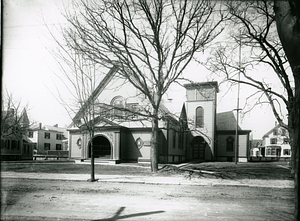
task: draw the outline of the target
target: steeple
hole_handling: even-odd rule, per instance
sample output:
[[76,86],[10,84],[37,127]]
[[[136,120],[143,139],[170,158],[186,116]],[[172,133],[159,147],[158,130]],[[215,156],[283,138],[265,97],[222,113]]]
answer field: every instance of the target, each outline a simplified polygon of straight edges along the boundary
[[215,100],[216,98],[216,93],[218,93],[219,92],[218,83],[215,81],[211,82],[207,82],[193,83],[186,84],[183,86],[187,89],[186,90],[187,101],[192,101],[211,100]]

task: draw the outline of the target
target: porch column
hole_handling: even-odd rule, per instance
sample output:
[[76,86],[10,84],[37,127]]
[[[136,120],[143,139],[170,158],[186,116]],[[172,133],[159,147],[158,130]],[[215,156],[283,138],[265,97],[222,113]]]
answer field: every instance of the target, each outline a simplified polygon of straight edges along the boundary
[[88,158],[88,147],[87,140],[85,134],[82,134],[82,138],[81,151],[81,159],[85,159]]
[[113,150],[113,159],[118,160],[120,159],[120,132],[115,132],[115,136]]

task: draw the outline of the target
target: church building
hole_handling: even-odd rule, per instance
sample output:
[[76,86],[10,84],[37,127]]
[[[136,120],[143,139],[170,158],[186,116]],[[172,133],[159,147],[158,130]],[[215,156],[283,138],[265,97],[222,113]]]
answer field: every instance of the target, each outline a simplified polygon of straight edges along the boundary
[[[130,82],[120,76],[116,69],[111,69],[108,74],[104,77],[93,93],[93,95],[97,100],[95,107],[94,129],[94,136],[91,138],[85,127],[84,123],[81,119],[86,110],[87,104],[79,110],[68,129],[69,133],[69,152],[70,158],[76,161],[85,161],[91,159],[91,143],[93,144],[95,161],[105,161],[110,163],[133,162],[150,162],[151,128],[151,119],[142,113],[151,112],[151,107],[145,96],[138,91]],[[217,115],[216,111],[217,97],[219,90],[217,82],[185,83],[186,95],[186,100],[182,105],[180,116],[176,116],[168,110],[167,105],[162,103],[159,110],[160,118],[159,123],[158,146],[158,159],[159,163],[177,163],[191,161],[198,161],[233,160],[230,157],[218,158],[218,153],[223,153],[222,150],[218,150],[217,141],[218,136],[217,129]],[[243,146],[246,152],[249,152],[249,135],[250,131],[246,131],[247,137]],[[227,156],[232,156],[232,150]],[[225,134],[232,137],[230,132]]]

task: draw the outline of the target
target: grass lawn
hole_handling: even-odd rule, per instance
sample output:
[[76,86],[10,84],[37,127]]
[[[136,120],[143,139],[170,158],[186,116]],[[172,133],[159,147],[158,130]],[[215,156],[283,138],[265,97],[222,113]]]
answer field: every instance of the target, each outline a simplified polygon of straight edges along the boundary
[[231,162],[209,162],[197,164],[192,164],[188,166],[189,169],[206,171],[213,172],[217,172],[216,177],[219,173],[219,177],[225,179],[265,179],[290,180],[292,179],[291,175],[290,168],[287,162],[282,162],[275,161],[271,162],[254,162],[240,163],[236,164]]
[[[19,162],[17,163],[9,162],[1,162],[1,171],[23,172],[44,173],[54,173],[77,174],[89,174],[91,171],[91,164],[79,164],[73,162],[47,161],[33,161]],[[151,173],[150,168],[150,164],[146,165],[142,165],[138,166],[137,164],[125,165],[126,164],[114,165],[103,165],[95,164],[95,174],[112,175],[150,175]]]
[[[159,175],[160,176],[173,176],[190,174],[193,178],[206,178],[239,179],[275,179],[290,180],[291,179],[290,171],[287,162],[265,162],[239,163],[236,165],[231,162],[207,162],[203,163],[193,163],[181,168],[169,164],[167,165],[159,164],[159,172],[156,174],[151,173],[150,164],[144,163],[145,164],[135,163],[125,163],[114,165],[103,165],[95,164],[95,174],[110,175],[130,175],[153,176]],[[42,173],[54,173],[77,174],[89,174],[91,171],[91,164],[77,164],[73,162],[59,161],[37,161],[15,162],[9,161],[11,162],[1,162],[1,171],[23,172]]]

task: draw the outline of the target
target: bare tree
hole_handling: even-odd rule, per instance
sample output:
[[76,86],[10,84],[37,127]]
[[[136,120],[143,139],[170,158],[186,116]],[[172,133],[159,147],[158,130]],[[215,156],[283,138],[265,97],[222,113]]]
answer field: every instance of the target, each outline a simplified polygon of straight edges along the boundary
[[[53,37],[59,47],[52,52],[59,65],[62,74],[55,74],[63,83],[65,87],[64,87],[70,94],[71,100],[67,100],[65,94],[61,94],[57,88],[58,96],[54,96],[58,100],[68,113],[72,121],[71,125],[80,128],[81,132],[88,135],[90,139],[89,146],[90,144],[91,162],[91,176],[89,181],[93,182],[96,181],[94,167],[94,147],[93,140],[97,127],[95,122],[97,121],[100,111],[99,106],[99,102],[97,99],[98,78],[101,78],[101,71],[98,70],[99,66],[95,64],[95,62],[85,58],[84,55],[73,50],[66,49],[54,35]],[[113,69],[107,74],[111,74],[117,70]]]
[[[224,44],[215,52],[214,56],[210,58],[211,70],[223,73],[230,82],[239,83],[250,86],[256,89],[256,93],[249,95],[248,100],[254,99],[255,101],[250,109],[257,104],[266,104],[270,105],[275,117],[281,126],[289,130],[289,134],[292,153],[291,161],[292,173],[294,177],[296,198],[295,215],[295,220],[298,220],[298,201],[299,193],[298,188],[299,166],[299,144],[300,140],[299,135],[299,110],[300,94],[299,90],[300,38],[299,3],[296,1],[283,2],[285,1],[266,1],[228,1],[227,6],[231,16],[231,27],[234,26],[234,30],[231,29],[231,34],[235,42],[235,47]],[[262,73],[255,74],[255,69],[258,67],[267,67],[273,71],[273,75],[269,76]],[[288,115],[288,121],[286,122],[283,108],[286,108]],[[243,59],[239,59],[239,52],[238,48],[242,49]]]
[[181,0],[177,1],[169,0],[134,0],[112,1],[89,1],[81,0],[80,3],[74,3],[72,9],[65,12],[65,17],[69,24],[69,28],[64,29],[63,35],[66,47],[74,49],[78,53],[83,54],[91,60],[98,64],[109,67],[116,66],[119,73],[127,79],[142,93],[146,96],[151,105],[151,111],[149,116],[152,120],[151,153],[151,172],[157,172],[158,168],[157,149],[159,109],[163,96],[171,84],[175,82],[193,58],[197,52],[203,51],[210,42],[222,31],[221,22],[224,18],[220,10],[216,10],[217,2],[206,0]]
[[294,0],[290,1],[275,1],[274,6],[275,15],[277,30],[284,50],[289,62],[293,75],[295,87],[293,93],[288,93],[288,102],[287,108],[289,116],[288,123],[291,141],[292,151],[292,156],[293,168],[295,187],[295,220],[299,220],[299,184],[298,186],[299,178],[299,158],[300,136],[300,68],[300,5],[299,1]]
[[[227,80],[234,84],[241,83],[253,87],[257,89],[257,93],[249,95],[248,100],[256,100],[254,104],[249,107],[246,111],[250,111],[255,105],[265,103],[271,105],[274,114],[278,122],[284,127],[289,127],[284,122],[281,104],[288,105],[287,94],[292,94],[293,84],[289,71],[289,67],[281,44],[276,30],[275,16],[273,12],[273,3],[269,1],[260,1],[234,2],[230,1],[227,5],[231,15],[231,24],[235,29],[229,31],[233,41],[222,43],[209,59],[211,70],[217,72],[225,74]],[[270,67],[273,71],[275,76],[268,79],[266,79],[267,76],[262,73],[254,74],[258,65],[265,68]],[[242,50],[242,56],[239,60],[239,49]],[[274,87],[280,83],[285,87]]]
[[27,113],[28,105],[22,108],[21,106],[21,102],[19,101],[15,101],[12,94],[10,93],[6,90],[5,93],[2,98],[1,122],[1,138],[5,139],[7,138],[11,138],[22,139],[23,136],[26,135],[31,124],[28,118]]

